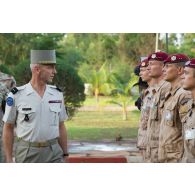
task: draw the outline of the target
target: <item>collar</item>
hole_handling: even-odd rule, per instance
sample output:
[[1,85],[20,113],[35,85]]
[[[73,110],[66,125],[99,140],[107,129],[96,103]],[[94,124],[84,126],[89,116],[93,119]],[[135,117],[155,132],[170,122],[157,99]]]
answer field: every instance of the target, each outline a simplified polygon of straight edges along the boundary
[[163,80],[162,79],[158,85],[157,83],[155,90],[158,91],[159,91],[162,86],[167,82]]
[[145,97],[149,92],[150,94],[150,89],[149,86],[146,90],[145,88],[144,95]]
[[181,87],[180,83],[178,84],[173,88],[171,86],[171,91],[170,92],[172,96],[175,95],[175,94]]
[[30,82],[27,84],[26,85],[26,89],[27,95],[28,95],[34,92],[34,88],[33,90],[32,86]]
[[[35,92],[35,91],[32,86],[30,82],[27,84],[26,83],[26,87],[27,95],[28,95]],[[47,85],[46,86],[45,93],[48,93],[53,95],[54,94],[54,90],[50,87]]]
[[195,108],[195,100],[193,98],[191,102],[192,108]]

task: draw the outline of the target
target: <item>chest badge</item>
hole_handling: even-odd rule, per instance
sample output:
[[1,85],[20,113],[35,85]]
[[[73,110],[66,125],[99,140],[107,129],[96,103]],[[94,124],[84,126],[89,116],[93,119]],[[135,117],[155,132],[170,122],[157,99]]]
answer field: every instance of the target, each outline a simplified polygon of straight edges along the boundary
[[50,100],[49,103],[62,103],[62,100]]
[[28,114],[25,114],[25,116],[24,121],[28,122],[29,121],[29,117]]
[[167,112],[165,117],[167,121],[168,120],[171,120],[172,118],[172,114],[169,112]]

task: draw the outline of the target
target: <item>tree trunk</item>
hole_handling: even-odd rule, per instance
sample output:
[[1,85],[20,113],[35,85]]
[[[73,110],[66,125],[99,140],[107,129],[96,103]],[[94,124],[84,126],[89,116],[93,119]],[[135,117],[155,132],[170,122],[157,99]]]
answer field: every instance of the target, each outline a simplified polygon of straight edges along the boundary
[[127,109],[125,105],[123,105],[123,120],[127,120]]
[[99,91],[96,87],[95,91],[96,105],[99,106]]

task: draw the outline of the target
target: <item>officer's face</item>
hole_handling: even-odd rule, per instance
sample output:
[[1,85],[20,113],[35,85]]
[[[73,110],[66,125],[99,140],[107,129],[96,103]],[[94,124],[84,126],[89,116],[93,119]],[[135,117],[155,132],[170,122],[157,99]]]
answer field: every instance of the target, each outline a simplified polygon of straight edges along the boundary
[[181,67],[177,67],[177,65],[175,64],[166,63],[163,69],[163,73],[164,79],[165,80],[169,82],[171,82],[175,80],[179,77],[180,77],[180,73]]
[[194,69],[189,67],[185,67],[184,71],[183,80],[183,88],[187,90],[191,90],[195,89],[195,78],[194,71],[195,71]]
[[41,65],[40,68],[40,79],[45,82],[47,83],[50,82],[48,83],[52,82],[54,77],[57,72],[55,68],[55,65]]
[[151,79],[151,77],[149,75],[149,70],[148,72],[147,67],[141,67],[140,70],[140,77],[141,77],[143,81],[149,82]]
[[147,69],[150,77],[153,78],[159,78],[162,74],[163,67],[163,63],[159,61],[153,60],[148,62],[150,63],[149,64]]

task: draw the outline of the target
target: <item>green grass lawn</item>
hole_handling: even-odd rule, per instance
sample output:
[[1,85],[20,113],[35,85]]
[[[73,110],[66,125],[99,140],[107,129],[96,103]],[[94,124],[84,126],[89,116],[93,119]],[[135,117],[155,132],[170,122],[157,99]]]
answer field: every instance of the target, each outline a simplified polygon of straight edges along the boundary
[[[109,96],[99,96],[99,105],[102,106],[116,106],[116,104],[112,104],[108,102],[112,100],[113,99]],[[94,96],[87,96],[86,100],[84,101],[83,106],[96,106],[96,100]],[[130,105],[134,105],[134,101],[136,101],[132,99],[130,103]]]
[[128,113],[128,118],[127,122],[122,120],[121,112],[112,112],[108,111],[90,112],[85,111],[85,112],[80,111],[76,113],[72,120],[68,121],[65,123],[68,131],[68,139],[71,140],[81,140],[96,141],[100,140],[107,139],[115,140],[116,135],[121,134],[124,139],[133,138],[137,137],[137,132],[139,120],[140,112],[136,110],[137,111],[132,111]]

